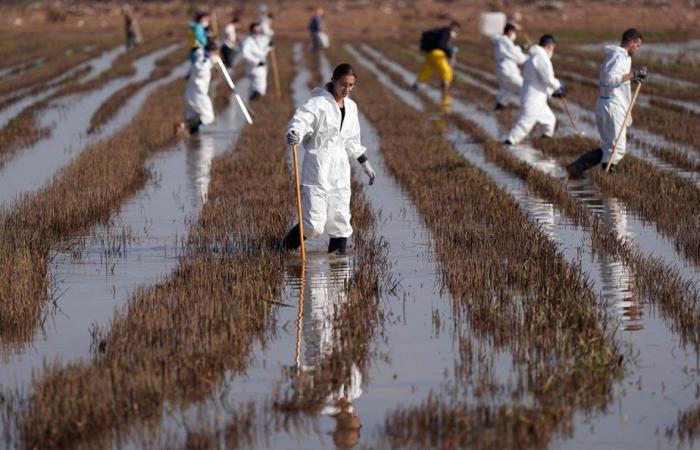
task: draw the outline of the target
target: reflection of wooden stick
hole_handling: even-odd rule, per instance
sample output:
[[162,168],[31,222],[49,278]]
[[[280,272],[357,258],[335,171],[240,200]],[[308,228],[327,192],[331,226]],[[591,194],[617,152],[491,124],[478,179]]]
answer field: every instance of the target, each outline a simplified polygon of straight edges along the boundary
[[297,370],[301,367],[301,346],[303,323],[303,316],[304,294],[305,272],[305,263],[302,259],[300,282],[300,286],[298,308],[297,329],[295,351],[295,359]]
[[278,98],[281,98],[281,89],[279,73],[275,49],[273,46],[270,51],[271,55],[271,63],[272,67],[275,86],[276,90],[276,94]]
[[627,122],[637,98],[643,83],[639,82],[629,107],[628,108],[624,120],[616,138],[612,149],[612,153],[609,159],[606,167],[605,172],[608,173],[614,157],[616,153],[617,149],[617,145],[622,135],[626,130],[626,126]]
[[567,101],[565,97],[560,97],[563,103],[565,110],[570,121],[572,127],[577,135],[581,134],[577,127],[575,123]]
[[297,208],[299,224],[299,229],[301,248],[301,256],[302,264],[305,260],[305,248],[303,226],[302,208],[301,197],[301,191],[300,178],[298,158],[298,145],[295,144],[293,147],[293,158],[295,177],[295,185],[297,204]]

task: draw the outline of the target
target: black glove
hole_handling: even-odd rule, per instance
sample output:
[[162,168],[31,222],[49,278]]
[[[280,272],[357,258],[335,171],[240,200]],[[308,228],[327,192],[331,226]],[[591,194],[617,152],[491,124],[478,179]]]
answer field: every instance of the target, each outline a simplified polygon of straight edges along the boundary
[[557,98],[563,98],[565,97],[565,93],[563,89],[564,88],[560,88],[553,92],[552,97]]
[[265,62],[264,61],[260,61],[258,65],[259,66],[265,66]]
[[647,69],[646,67],[641,67],[643,68],[638,69],[633,72],[634,80],[634,81],[641,82],[641,81],[645,80],[648,74]]

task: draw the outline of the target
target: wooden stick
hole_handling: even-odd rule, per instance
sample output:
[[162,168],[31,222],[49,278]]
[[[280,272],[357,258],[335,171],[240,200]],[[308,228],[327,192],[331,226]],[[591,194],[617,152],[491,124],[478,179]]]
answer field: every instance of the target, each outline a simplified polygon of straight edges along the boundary
[[295,348],[295,360],[297,371],[301,368],[301,348],[303,324],[304,289],[305,277],[305,263],[302,259],[300,279],[300,286],[298,307],[297,330]]
[[293,157],[295,177],[295,184],[297,204],[297,208],[299,224],[299,228],[301,248],[301,257],[302,263],[304,262],[306,257],[305,250],[302,210],[301,193],[300,179],[298,157],[298,145],[295,144],[293,147]]
[[577,127],[575,123],[567,101],[565,97],[560,97],[563,103],[565,110],[570,121],[572,127],[577,135],[581,134]]
[[271,63],[272,67],[275,86],[277,98],[281,98],[281,88],[279,72],[276,55],[275,49],[273,46],[270,52],[271,54]]
[[639,82],[629,107],[628,108],[621,128],[616,138],[612,149],[612,153],[610,157],[606,167],[605,172],[608,173],[613,159],[616,153],[617,149],[617,145],[622,135],[626,130],[626,126],[627,122],[637,98],[643,83]]

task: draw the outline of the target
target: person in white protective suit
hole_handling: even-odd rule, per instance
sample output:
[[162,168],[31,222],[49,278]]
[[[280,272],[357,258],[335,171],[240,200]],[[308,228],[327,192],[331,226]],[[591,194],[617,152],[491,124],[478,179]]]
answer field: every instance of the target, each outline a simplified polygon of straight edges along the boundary
[[567,172],[570,178],[580,176],[583,172],[601,163],[606,166],[612,156],[615,139],[620,135],[615,154],[610,165],[610,171],[614,172],[617,164],[622,160],[626,151],[626,130],[632,123],[631,114],[626,124],[625,117],[631,101],[631,82],[641,83],[648,76],[646,67],[632,71],[631,66],[631,58],[642,46],[642,35],[635,29],[628,29],[623,33],[620,45],[608,45],[604,47],[605,58],[601,68],[599,77],[600,87],[600,95],[596,104],[596,125],[601,138],[601,146],[584,154],[575,161],[567,166]]
[[527,136],[536,124],[540,125],[543,137],[549,137],[553,135],[556,123],[556,119],[547,102],[549,96],[558,97],[564,97],[564,86],[555,76],[551,60],[556,44],[552,35],[543,35],[540,39],[539,44],[530,48],[530,56],[524,65],[523,74],[523,84],[519,92],[520,100],[520,111],[516,122],[510,131],[507,138],[504,142],[505,145],[517,145]]
[[495,34],[492,38],[496,68],[496,74],[499,87],[496,103],[495,110],[499,111],[505,108],[512,93],[517,93],[523,84],[523,79],[520,72],[519,66],[526,62],[527,57],[519,46],[515,44],[516,34],[516,25],[508,22],[504,28],[503,34],[499,35]]
[[267,56],[271,49],[269,39],[263,35],[260,24],[255,21],[250,27],[250,34],[242,41],[241,48],[241,53],[245,66],[245,72],[251,87],[250,101],[258,100],[266,94],[267,86],[267,76],[268,72],[267,65]]
[[272,27],[272,22],[274,15],[268,9],[267,5],[262,4],[258,6],[258,11],[262,14],[258,20],[259,25],[260,24],[262,34],[268,39],[268,42],[271,42],[274,36],[274,31]]
[[[365,154],[366,149],[361,143],[357,104],[348,97],[356,82],[356,72],[350,64],[341,64],[335,68],[331,81],[322,88],[314,88],[310,99],[296,111],[287,128],[286,141],[290,146],[302,143],[305,150],[301,179],[304,238],[316,238],[326,231],[330,236],[328,252],[343,254],[346,250],[347,239],[353,232],[350,222],[351,174],[349,159],[357,160],[373,185],[375,174]],[[293,250],[301,245],[298,224],[288,232],[281,244],[282,249]]]
[[214,41],[207,43],[204,49],[197,49],[193,55],[193,59],[194,63],[191,65],[185,92],[185,124],[190,133],[194,134],[198,133],[201,125],[207,125],[213,123],[215,118],[213,104],[208,94],[211,78],[211,72],[215,64],[215,59],[219,57],[219,51],[217,46]]

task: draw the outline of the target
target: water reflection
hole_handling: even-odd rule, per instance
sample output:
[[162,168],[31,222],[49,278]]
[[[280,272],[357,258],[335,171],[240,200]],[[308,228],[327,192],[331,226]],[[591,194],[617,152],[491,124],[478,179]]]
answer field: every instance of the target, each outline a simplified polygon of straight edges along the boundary
[[[627,331],[636,331],[644,328],[642,321],[644,311],[642,302],[633,292],[635,291],[630,268],[625,263],[606,254],[599,254],[594,256],[600,263],[603,295],[617,310],[623,323],[622,328]],[[567,183],[567,191],[588,207],[593,214],[600,217],[616,231],[618,237],[631,242],[635,237],[628,223],[628,215],[624,207],[619,200],[613,197],[601,197],[590,177],[579,180],[572,180]]]
[[[300,313],[297,323],[296,366],[297,374],[306,373],[332,366],[328,363],[334,352],[342,352],[340,332],[338,328],[342,307],[347,301],[346,289],[353,270],[353,262],[350,256],[325,256],[312,250],[305,265],[288,265],[286,283],[298,292]],[[335,418],[336,426],[332,434],[333,440],[337,448],[351,448],[359,442],[361,423],[359,415],[355,412],[353,403],[362,395],[362,375],[356,363],[350,361],[348,373],[342,373],[339,379],[331,378],[333,387],[323,401],[319,415]],[[323,391],[323,385],[317,388]]]
[[187,175],[189,188],[191,197],[197,203],[202,204],[206,203],[208,193],[212,160],[216,154],[215,147],[215,137],[209,134],[204,133],[192,137],[187,151]]

